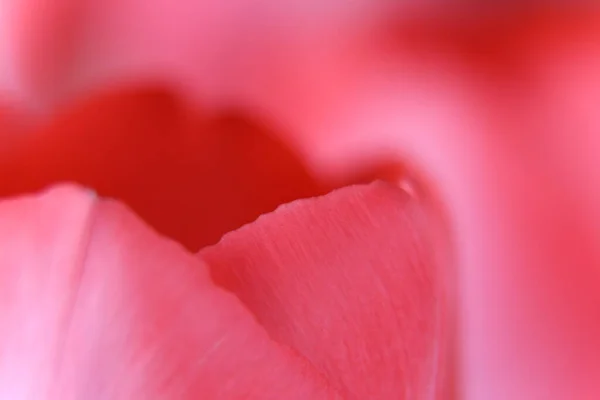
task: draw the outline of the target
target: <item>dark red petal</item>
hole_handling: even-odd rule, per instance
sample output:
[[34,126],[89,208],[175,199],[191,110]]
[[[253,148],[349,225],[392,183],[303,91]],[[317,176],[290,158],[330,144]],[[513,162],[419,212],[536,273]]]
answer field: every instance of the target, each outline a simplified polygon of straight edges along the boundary
[[199,255],[208,262],[214,281],[238,296],[275,340],[294,348],[327,377],[346,399],[437,398],[448,399],[449,393],[435,392],[443,374],[439,367],[445,355],[445,303],[442,265],[443,259],[435,227],[425,207],[396,187],[381,182],[367,186],[356,186],[338,190],[324,197],[299,201],[282,207],[252,224],[225,236],[219,244],[205,249]]
[[2,158],[6,152],[10,149],[17,136],[22,133],[23,129],[22,123],[22,119],[15,110],[15,108],[2,103],[0,98],[0,158]]
[[73,181],[95,189],[100,195],[118,198],[130,206],[143,218],[162,233],[176,239],[193,250],[214,243],[225,233],[253,220],[261,214],[272,210],[282,203],[319,194],[327,191],[312,179],[293,153],[273,138],[267,128],[233,112],[212,118],[199,117],[166,91],[150,88],[120,91],[97,96],[82,102],[58,116],[43,131],[25,136],[20,144],[0,160],[0,196],[7,196],[39,189],[56,182]]
[[0,398],[79,399],[107,398],[114,399],[335,399],[337,395],[328,390],[324,381],[304,360],[285,347],[275,343],[237,299],[213,284],[203,263],[172,242],[160,237],[123,207],[114,202],[97,200],[93,194],[71,187],[61,187],[40,196],[0,202],[0,307]]

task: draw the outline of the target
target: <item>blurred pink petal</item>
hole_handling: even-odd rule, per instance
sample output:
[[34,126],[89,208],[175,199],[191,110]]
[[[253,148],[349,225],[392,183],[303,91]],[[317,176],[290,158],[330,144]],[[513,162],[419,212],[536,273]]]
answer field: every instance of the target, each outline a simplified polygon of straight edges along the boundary
[[[122,81],[156,78],[167,81],[196,98],[223,101],[235,96],[235,102],[245,91],[252,101],[263,92],[261,85],[267,85],[269,90],[283,90],[287,98],[302,96],[301,105],[310,106],[308,95],[314,103],[316,99],[308,89],[318,89],[325,95],[327,86],[339,92],[339,81],[348,82],[348,76],[326,66],[354,59],[356,34],[390,7],[382,1],[359,1],[350,6],[341,0],[285,2],[236,0],[226,3],[212,0],[200,2],[180,0],[175,7],[170,1],[147,2],[136,0],[117,1],[71,0],[24,0],[3,5],[7,33],[12,41],[5,52],[12,58],[5,68],[12,70],[24,95],[41,107],[52,106],[95,87]],[[310,110],[317,111],[320,107],[316,104]],[[339,45],[347,48],[340,52]]]

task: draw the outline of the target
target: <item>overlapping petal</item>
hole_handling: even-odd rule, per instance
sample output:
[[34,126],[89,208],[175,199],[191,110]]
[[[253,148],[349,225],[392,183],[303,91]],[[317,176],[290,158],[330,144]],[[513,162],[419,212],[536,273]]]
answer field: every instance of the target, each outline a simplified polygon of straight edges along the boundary
[[291,204],[228,236],[224,241],[201,254],[208,264],[157,233],[118,202],[98,198],[93,192],[63,185],[38,195],[5,200],[0,203],[2,296],[1,393],[10,398],[76,399],[94,397],[122,399],[139,398],[266,398],[315,399],[362,398],[366,395],[387,398],[431,396],[439,388],[436,370],[445,353],[440,283],[434,270],[439,265],[428,248],[435,243],[424,211],[399,189],[383,184],[346,188],[324,197]]
[[92,192],[63,185],[40,195],[1,201],[0,205],[1,235],[2,316],[0,354],[1,378],[0,392],[4,398],[72,399],[87,398],[131,399],[198,398],[334,399],[338,397],[308,362],[286,347],[274,342],[237,299],[212,283],[205,265],[177,244],[160,236],[123,206],[113,201],[98,199]]

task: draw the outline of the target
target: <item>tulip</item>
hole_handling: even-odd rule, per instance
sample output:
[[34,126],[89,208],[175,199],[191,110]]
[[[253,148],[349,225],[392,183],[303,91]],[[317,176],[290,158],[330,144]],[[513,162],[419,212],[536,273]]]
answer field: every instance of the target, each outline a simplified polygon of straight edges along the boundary
[[[13,110],[0,163],[2,240],[3,303],[1,389],[6,398],[188,398],[249,398],[596,399],[600,355],[597,282],[600,185],[595,160],[600,146],[595,108],[600,92],[597,13],[591,6],[553,7],[530,4],[450,9],[435,3],[418,6],[357,2],[351,8],[335,2],[262,2],[149,4],[29,0],[3,6],[2,85]],[[24,195],[67,180],[96,191],[61,185],[36,195]],[[171,89],[118,89],[151,81]],[[350,185],[382,177],[389,183]]]

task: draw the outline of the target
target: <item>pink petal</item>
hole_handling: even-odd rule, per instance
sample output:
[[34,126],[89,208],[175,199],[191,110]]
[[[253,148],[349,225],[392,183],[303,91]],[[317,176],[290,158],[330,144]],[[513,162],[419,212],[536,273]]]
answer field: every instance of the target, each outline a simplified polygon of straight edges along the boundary
[[220,243],[201,252],[200,256],[207,261],[215,282],[236,294],[277,342],[291,346],[314,365],[346,399],[451,398],[446,382],[448,341],[451,332],[448,328],[448,283],[444,279],[449,263],[428,209],[401,190],[383,183],[341,189],[321,198],[302,200],[283,206],[275,212],[264,216],[254,223],[225,236]]
[[121,399],[282,399],[333,399],[338,397],[307,362],[270,338],[237,299],[213,284],[203,263],[185,252],[181,247],[158,236],[122,206],[112,201],[100,201],[90,193],[73,187],[59,187],[39,196],[1,201],[0,206],[0,291],[2,312],[0,322],[0,397],[7,399],[37,398],[62,400],[102,398]]
[[91,226],[91,213],[94,207],[94,195],[70,188],[64,188],[35,198],[3,200],[0,204],[0,339],[0,398],[10,399],[43,398],[48,395],[55,378],[55,372],[61,352],[60,344],[64,341],[64,334],[69,322],[70,309],[75,297],[75,288],[80,279],[81,270],[75,267],[83,262],[85,243],[89,238]]

